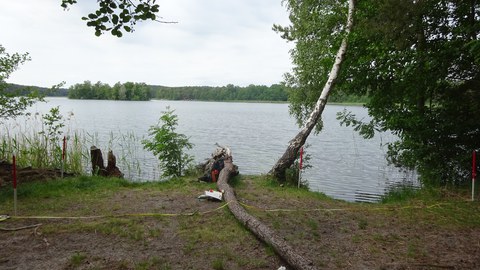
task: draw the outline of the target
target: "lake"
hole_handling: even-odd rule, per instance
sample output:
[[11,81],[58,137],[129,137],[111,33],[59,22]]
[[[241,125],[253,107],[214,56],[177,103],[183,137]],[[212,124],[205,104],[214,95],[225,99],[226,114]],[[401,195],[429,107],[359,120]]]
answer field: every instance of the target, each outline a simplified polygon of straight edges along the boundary
[[[234,160],[241,174],[266,174],[286,148],[289,141],[300,130],[288,112],[288,104],[181,101],[171,101],[157,100],[145,102],[90,100],[70,100],[66,98],[48,98],[48,103],[37,103],[32,107],[31,112],[46,113],[52,107],[59,106],[61,113],[68,119],[66,129],[85,133],[88,142],[102,149],[104,153],[111,148],[117,157],[118,167],[125,173],[127,178],[135,180],[155,180],[159,178],[158,163],[154,156],[144,150],[140,142],[148,133],[149,127],[157,123],[162,112],[169,105],[179,117],[178,131],[188,136],[194,145],[191,153],[198,163],[209,157],[215,148],[215,143],[228,146],[232,149]],[[375,201],[390,187],[402,182],[415,182],[416,177],[415,173],[406,173],[388,165],[385,159],[386,149],[385,143],[394,140],[394,136],[388,133],[377,134],[373,139],[365,140],[349,127],[342,127],[336,119],[336,113],[346,108],[361,118],[368,117],[366,109],[359,106],[328,105],[323,113],[324,129],[319,135],[311,135],[307,142],[310,146],[305,150],[311,157],[310,163],[313,167],[305,171],[302,177],[308,180],[311,191],[319,191],[335,198],[351,201]]]

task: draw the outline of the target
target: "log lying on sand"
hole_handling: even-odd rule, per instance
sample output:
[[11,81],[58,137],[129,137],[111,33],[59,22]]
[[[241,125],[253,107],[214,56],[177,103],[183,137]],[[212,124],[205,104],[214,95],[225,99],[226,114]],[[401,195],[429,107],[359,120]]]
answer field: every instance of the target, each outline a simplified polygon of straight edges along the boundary
[[217,184],[218,188],[224,191],[224,199],[228,204],[230,210],[236,218],[239,221],[243,224],[261,240],[271,246],[279,256],[283,259],[294,269],[316,269],[313,262],[301,256],[281,237],[253,216],[247,213],[237,200],[233,188],[228,184],[228,180],[234,175],[238,174],[233,164],[230,150],[227,150],[224,159],[224,168],[221,170]]

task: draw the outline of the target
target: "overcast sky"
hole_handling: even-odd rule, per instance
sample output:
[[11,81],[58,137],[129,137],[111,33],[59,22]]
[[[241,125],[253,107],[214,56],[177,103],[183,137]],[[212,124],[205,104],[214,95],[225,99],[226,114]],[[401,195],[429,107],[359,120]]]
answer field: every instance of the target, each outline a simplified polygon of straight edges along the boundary
[[289,50],[293,45],[287,43],[271,30],[273,24],[288,25],[288,15],[280,0],[156,0],[160,7],[160,16],[167,21],[177,21],[179,24],[163,24],[149,21],[137,24],[135,33],[127,33],[120,39],[108,33],[96,38],[93,28],[87,26],[81,19],[94,9],[96,0],[81,0],[68,11],[64,11],[60,6],[61,0],[17,0],[13,1],[1,0],[0,5],[0,44],[4,46],[9,53],[20,52],[29,52],[32,59],[11,75],[8,82],[26,85],[32,85],[48,87],[65,81],[67,86],[89,80],[93,82],[101,81],[112,85],[117,82],[133,81],[156,85],[176,86],[197,85],[219,86],[229,84],[244,86],[251,84],[270,85],[281,81],[284,73],[291,69]]

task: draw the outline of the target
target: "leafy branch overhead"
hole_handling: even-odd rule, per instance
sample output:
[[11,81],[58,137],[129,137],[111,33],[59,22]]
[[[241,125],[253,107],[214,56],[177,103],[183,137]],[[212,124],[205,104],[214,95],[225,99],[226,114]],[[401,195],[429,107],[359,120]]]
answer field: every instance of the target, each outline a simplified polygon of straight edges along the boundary
[[0,44],[0,122],[4,119],[12,118],[25,113],[26,108],[27,108],[37,101],[44,100],[34,91],[32,91],[27,95],[20,96],[19,91],[12,91],[8,89],[8,85],[6,81],[13,72],[18,69],[20,65],[30,60],[29,53],[20,54],[18,53],[11,54],[7,53],[5,48]]
[[[124,32],[133,32],[135,24],[140,21],[145,21],[150,20],[165,23],[174,23],[160,20],[156,14],[159,12],[159,6],[155,0],[98,0],[98,9],[94,12],[91,13],[81,19],[87,21],[87,26],[95,28],[95,35],[99,36],[109,31],[113,36],[122,37]],[[65,10],[71,5],[76,4],[78,0],[63,0],[61,5]]]

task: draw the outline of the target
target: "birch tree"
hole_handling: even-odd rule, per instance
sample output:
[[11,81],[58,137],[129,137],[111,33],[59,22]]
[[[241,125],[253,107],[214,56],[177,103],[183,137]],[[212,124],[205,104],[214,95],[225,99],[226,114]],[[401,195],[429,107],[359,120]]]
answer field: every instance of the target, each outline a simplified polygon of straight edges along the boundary
[[[299,1],[291,0],[286,3],[290,13],[292,25],[288,27],[274,26],[275,30],[281,33],[283,38],[296,42],[296,48],[292,51],[292,56],[296,65],[292,74],[285,75],[288,83],[298,89],[304,88],[315,88],[322,79],[314,80],[318,76],[324,76],[324,68],[319,70],[311,69],[310,62],[322,61],[323,57],[329,56],[336,42],[335,37],[341,37],[341,42],[338,50],[335,55],[333,64],[322,89],[317,100],[312,108],[311,104],[301,105],[297,107],[290,105],[291,112],[296,110],[298,122],[302,122],[308,114],[303,126],[299,132],[289,143],[285,152],[272,168],[270,174],[281,180],[285,179],[285,171],[294,163],[298,152],[314,129],[319,123],[330,93],[334,87],[347,51],[348,39],[353,26],[355,6],[355,0],[349,0],[347,19],[345,25],[337,24],[334,18],[338,18],[338,14],[342,14],[343,6],[335,1]],[[326,40],[322,43],[320,39],[325,39],[325,33],[331,31],[332,40]],[[317,55],[314,47],[319,45],[326,46],[318,51],[322,58]]]

